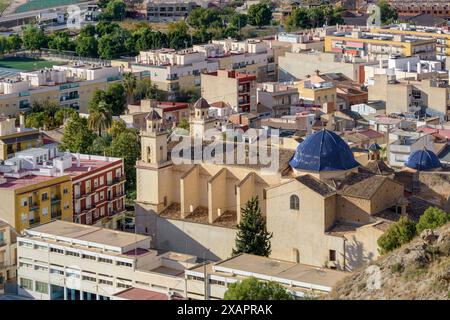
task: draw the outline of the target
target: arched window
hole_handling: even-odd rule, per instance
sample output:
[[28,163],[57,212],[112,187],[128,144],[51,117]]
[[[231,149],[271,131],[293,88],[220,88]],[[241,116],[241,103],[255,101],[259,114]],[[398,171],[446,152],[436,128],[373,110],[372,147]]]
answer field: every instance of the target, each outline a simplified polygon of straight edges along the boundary
[[290,200],[290,209],[293,210],[299,210],[299,197],[296,195],[291,195]]

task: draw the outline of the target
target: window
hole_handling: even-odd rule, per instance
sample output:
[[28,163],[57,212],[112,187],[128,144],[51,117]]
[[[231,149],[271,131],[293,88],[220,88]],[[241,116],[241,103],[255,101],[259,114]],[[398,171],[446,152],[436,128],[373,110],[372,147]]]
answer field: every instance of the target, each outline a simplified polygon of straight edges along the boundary
[[48,292],[48,284],[44,282],[36,281],[35,282],[35,287],[36,285],[35,291],[41,293],[47,294]]
[[21,287],[26,289],[33,290],[33,284],[32,280],[25,278],[21,278],[20,281],[20,285]]
[[104,185],[104,176],[101,176],[99,179],[99,181],[100,185]]
[[334,250],[329,250],[329,261],[336,261],[336,251]]
[[82,253],[82,257],[83,259],[96,260],[96,257],[91,255],[83,254]]
[[66,249],[66,255],[79,257],[80,255],[79,253],[71,251],[67,251]]
[[98,261],[100,262],[112,264],[114,262],[110,259],[104,258],[100,258],[99,256]]
[[33,244],[25,242],[21,242],[23,241],[19,242],[19,246],[22,247],[33,248]]
[[51,252],[62,254],[65,252],[61,249],[55,248],[54,248],[51,247],[50,249],[50,253]]
[[117,288],[131,288],[131,285],[121,283],[117,283]]
[[48,270],[48,268],[46,267],[41,266],[37,265],[36,264],[34,270],[39,271],[47,272]]
[[85,276],[83,274],[82,279],[83,280],[92,282],[96,282],[96,278],[95,277]]
[[43,216],[47,216],[48,214],[48,207],[44,207],[46,208],[42,208],[42,214]]
[[48,200],[48,193],[42,193],[41,197],[42,201],[44,201]]
[[132,267],[132,263],[125,262],[121,261],[117,261],[117,265],[120,266]]
[[290,209],[293,210],[299,210],[299,197],[296,195],[291,195],[290,200]]
[[64,188],[63,190],[63,194],[68,194],[69,191],[68,188]]
[[50,269],[50,273],[53,274],[55,274],[64,275],[64,271],[56,269]]
[[99,283],[102,284],[108,285],[112,286],[113,284],[113,282],[111,281],[106,280],[102,279],[99,279]]
[[47,247],[42,245],[36,245],[38,244],[34,245],[34,249],[43,250],[47,250]]
[[29,268],[33,268],[33,265],[28,263],[22,262],[20,262],[19,265],[19,267]]
[[98,179],[94,179],[94,188],[97,188],[98,186]]
[[27,198],[25,197],[23,198],[21,198],[21,205],[23,206],[27,206]]

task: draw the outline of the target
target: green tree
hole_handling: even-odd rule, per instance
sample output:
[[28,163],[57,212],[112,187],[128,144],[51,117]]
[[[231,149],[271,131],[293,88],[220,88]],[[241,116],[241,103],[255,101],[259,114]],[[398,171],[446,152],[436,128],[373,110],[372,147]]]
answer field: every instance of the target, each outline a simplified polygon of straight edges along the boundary
[[84,57],[98,57],[98,42],[95,36],[82,36],[80,35],[76,38],[75,43],[75,50],[78,55]]
[[64,151],[68,150],[71,152],[89,153],[93,142],[96,136],[93,132],[88,126],[87,119],[80,117],[77,113],[72,116],[64,130],[63,136],[61,142],[59,146],[59,150]]
[[286,22],[286,30],[288,31],[292,31],[299,28],[303,29],[312,27],[308,16],[308,9],[304,8],[295,8],[287,19]]
[[248,21],[250,25],[257,26],[261,28],[263,26],[270,25],[272,17],[272,13],[268,5],[263,3],[257,3],[259,4],[254,4],[249,7],[248,12]]
[[131,192],[136,190],[136,170],[135,168],[136,160],[140,158],[141,154],[140,141],[139,136],[137,131],[132,129],[126,129],[114,138],[111,143],[110,151],[110,155],[114,157],[119,157],[124,159],[124,166],[126,178],[126,186],[127,192]]
[[54,117],[57,123],[60,125],[64,124],[67,120],[71,119],[77,112],[73,108],[67,107],[62,107],[58,109],[55,114]]
[[37,27],[31,25],[27,25],[23,30],[23,34],[22,38],[25,49],[32,51],[30,52],[40,51],[42,47],[46,47],[47,43],[47,38],[43,30]]
[[250,277],[241,281],[229,284],[228,289],[224,295],[224,300],[293,300],[293,296],[281,285],[277,283],[269,281],[260,281],[254,277]]
[[377,241],[379,248],[380,253],[384,254],[391,251],[412,240],[416,234],[416,223],[403,215],[398,221],[391,225],[388,229]]
[[122,21],[125,17],[126,5],[122,0],[112,0],[107,4],[103,14],[101,16],[107,19]]
[[88,125],[89,129],[94,130],[92,131],[97,131],[99,136],[101,136],[102,132],[110,128],[112,121],[112,113],[111,108],[105,101],[101,101],[97,104],[90,104],[89,109]]
[[127,99],[126,92],[124,86],[120,83],[113,83],[107,88],[106,93],[105,91],[106,97],[105,102],[110,106],[112,113],[112,115],[117,116],[122,115],[124,112],[126,107]]
[[380,10],[381,18],[381,22],[384,24],[390,24],[395,22],[398,18],[398,14],[395,8],[391,8],[387,0],[381,0],[376,4],[379,6]]
[[222,19],[220,15],[218,10],[210,8],[204,8],[200,7],[190,11],[187,21],[189,25],[197,29],[204,27],[222,27]]
[[113,120],[109,132],[113,139],[114,138],[115,138],[121,134],[121,133],[126,131],[127,129],[127,127],[125,121],[121,119],[117,119],[119,120]]
[[137,77],[131,72],[129,72],[124,74],[123,79],[123,86],[127,96],[127,104],[129,104],[133,102],[133,95],[137,85]]
[[186,118],[182,118],[179,122],[177,126],[177,127],[185,130],[189,130],[190,129],[190,125],[188,120]]
[[96,33],[99,37],[103,37],[104,35],[111,34],[118,32],[118,30],[122,29],[119,24],[113,22],[107,21],[103,21],[102,19],[96,26],[95,31],[96,29]]
[[59,104],[52,100],[46,100],[42,101],[34,101],[31,109],[27,115],[27,118],[25,123],[26,127],[41,128],[45,130],[51,130],[61,126],[62,122],[57,116],[57,112],[61,109],[60,108]]
[[83,26],[80,31],[78,35],[83,37],[85,36],[89,36],[89,37],[97,35],[96,34],[96,30],[95,26],[91,24],[86,24],[88,25]]
[[179,50],[177,49],[187,48],[192,45],[192,38],[188,31],[188,27],[184,21],[180,21],[178,22],[169,24],[168,37],[168,43],[170,48]]
[[134,94],[134,99],[135,101],[139,101],[143,99],[154,99],[162,101],[167,99],[166,95],[167,95],[164,91],[160,90],[153,84],[152,83],[150,78],[144,78],[140,80],[138,80]]
[[247,253],[262,256],[269,256],[271,251],[271,245],[270,240],[273,235],[267,231],[266,222],[260,211],[258,196],[248,201],[242,211],[242,217],[241,222],[237,225],[238,230],[235,242],[236,247],[233,251],[233,255],[241,253]]
[[68,32],[55,32],[50,35],[48,42],[48,48],[56,50],[60,52],[63,51],[72,51],[75,49],[75,45],[70,38]]
[[450,213],[444,211],[444,210],[434,207],[428,207],[425,211],[421,216],[416,226],[417,232],[420,233],[426,229],[434,229],[439,227],[445,224],[450,221]]
[[238,30],[246,26],[248,22],[248,18],[247,15],[243,14],[236,13],[236,14],[231,15],[229,19],[229,22],[231,26],[238,29]]
[[22,45],[22,40],[18,34],[12,34],[7,37],[7,42],[8,52],[13,52],[18,51],[21,49]]

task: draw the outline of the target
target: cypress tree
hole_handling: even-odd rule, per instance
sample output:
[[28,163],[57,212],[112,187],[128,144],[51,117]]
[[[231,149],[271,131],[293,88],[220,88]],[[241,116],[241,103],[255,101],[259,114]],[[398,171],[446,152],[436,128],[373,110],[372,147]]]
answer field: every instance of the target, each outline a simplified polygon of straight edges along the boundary
[[262,256],[269,256],[271,252],[271,245],[270,240],[273,236],[272,233],[268,232],[266,226],[266,222],[260,211],[258,196],[248,201],[242,211],[242,219],[238,226],[238,230],[235,242],[236,247],[233,251],[233,255],[236,255],[240,253],[247,253]]

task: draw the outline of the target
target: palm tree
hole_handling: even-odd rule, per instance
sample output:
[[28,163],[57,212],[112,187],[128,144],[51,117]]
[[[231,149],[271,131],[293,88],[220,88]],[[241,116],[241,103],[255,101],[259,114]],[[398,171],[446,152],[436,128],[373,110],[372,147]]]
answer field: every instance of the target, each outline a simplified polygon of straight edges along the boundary
[[127,72],[129,73],[125,73],[123,79],[123,85],[125,89],[127,96],[127,104],[131,104],[130,103],[132,100],[134,91],[135,91],[137,84],[137,77],[131,72]]
[[97,104],[91,105],[89,109],[88,126],[91,130],[97,130],[100,137],[102,132],[102,131],[109,129],[112,123],[112,114],[111,107],[107,105],[105,101],[101,101]]

